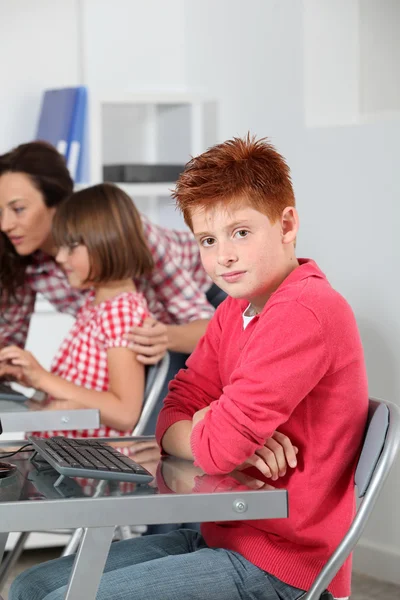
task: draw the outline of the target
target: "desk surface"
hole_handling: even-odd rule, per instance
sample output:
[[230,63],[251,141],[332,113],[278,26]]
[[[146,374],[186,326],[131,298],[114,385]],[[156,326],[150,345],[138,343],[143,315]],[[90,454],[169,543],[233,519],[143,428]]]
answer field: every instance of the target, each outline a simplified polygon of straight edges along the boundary
[[[0,480],[0,504],[2,515],[0,522],[0,532],[37,530],[39,524],[41,529],[87,527],[205,521],[287,517],[287,494],[286,490],[272,489],[266,484],[260,489],[254,489],[255,480],[239,472],[228,475],[214,476],[206,475],[190,462],[169,457],[164,459],[157,458],[143,464],[156,478],[149,484],[140,484],[78,478],[67,478],[57,487],[53,486],[59,474],[52,469],[40,471],[29,461],[30,452],[4,459],[16,465],[18,470],[12,475]],[[135,451],[142,440],[150,442],[152,438],[126,438],[122,440],[108,442],[136,460]]]
[[[0,561],[3,554],[8,532],[62,529],[67,528],[85,528],[74,562],[65,596],[65,600],[94,600],[116,525],[130,525],[284,518],[288,516],[287,492],[283,489],[273,489],[266,483],[262,488],[254,489],[257,480],[241,472],[234,472],[228,475],[212,476],[207,475],[188,461],[175,459],[171,457],[160,459],[155,442],[152,438],[124,438],[110,443],[145,466],[156,478],[149,484],[137,484],[73,478],[66,478],[60,486],[53,488],[58,475],[54,470],[39,471],[29,459],[28,453],[4,459],[17,465],[17,471],[12,475],[0,480]],[[147,451],[147,461],[139,458],[146,456],[138,451],[145,445],[151,447]]]
[[0,416],[3,432],[8,433],[20,432],[68,430],[95,429],[100,426],[100,417],[99,410],[95,409],[69,410],[59,410],[55,411],[47,410],[30,410],[27,405],[22,402],[17,402],[5,400],[0,400]]

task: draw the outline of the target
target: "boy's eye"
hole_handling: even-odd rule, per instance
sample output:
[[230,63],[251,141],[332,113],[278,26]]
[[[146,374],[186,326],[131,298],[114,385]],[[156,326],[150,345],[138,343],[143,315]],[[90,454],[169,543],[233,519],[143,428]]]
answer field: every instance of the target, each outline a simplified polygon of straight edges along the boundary
[[25,207],[14,207],[14,212],[18,214],[24,211],[25,209]]
[[247,236],[248,235],[248,231],[246,230],[239,230],[235,232],[235,236],[241,238],[243,238]]
[[201,241],[201,245],[204,247],[209,247],[213,245],[215,240],[214,239],[214,238],[209,237],[207,238],[206,238]]

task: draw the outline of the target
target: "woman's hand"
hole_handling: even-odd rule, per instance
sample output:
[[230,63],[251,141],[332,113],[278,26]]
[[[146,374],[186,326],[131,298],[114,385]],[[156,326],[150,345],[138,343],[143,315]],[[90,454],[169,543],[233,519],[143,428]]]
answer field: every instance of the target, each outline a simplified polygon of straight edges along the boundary
[[14,377],[16,381],[26,386],[41,389],[41,383],[43,379],[48,373],[40,364],[30,352],[22,349],[17,346],[9,346],[0,350],[0,361],[2,368],[0,372],[1,375],[9,375]]
[[263,447],[258,450],[241,465],[237,469],[242,470],[254,466],[268,478],[270,478],[274,481],[281,477],[285,476],[288,467],[294,468],[298,465],[296,456],[298,452],[298,448],[292,444],[291,440],[285,435],[277,431],[273,435],[273,436],[267,439]]
[[146,365],[155,364],[161,360],[168,350],[168,334],[167,326],[151,317],[146,318],[141,326],[133,327],[131,331],[124,336],[129,342],[129,348],[135,352],[138,361]]

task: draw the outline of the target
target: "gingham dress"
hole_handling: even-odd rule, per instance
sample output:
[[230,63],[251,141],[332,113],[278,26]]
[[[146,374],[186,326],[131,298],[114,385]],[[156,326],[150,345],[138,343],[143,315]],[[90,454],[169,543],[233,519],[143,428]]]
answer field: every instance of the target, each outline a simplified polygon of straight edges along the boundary
[[[142,294],[134,292],[124,292],[109,300],[93,305],[94,292],[91,291],[84,305],[78,313],[77,318],[69,333],[62,343],[53,360],[51,372],[77,385],[96,391],[108,391],[109,386],[107,350],[111,348],[122,347],[127,347],[128,341],[123,338],[124,334],[130,331],[133,326],[141,325],[149,313],[146,302]],[[130,435],[130,431],[122,432],[102,425],[99,429],[64,431],[56,431],[40,432],[41,437],[51,437],[55,435],[63,435],[69,437],[105,437]],[[38,435],[39,431],[33,434]]]

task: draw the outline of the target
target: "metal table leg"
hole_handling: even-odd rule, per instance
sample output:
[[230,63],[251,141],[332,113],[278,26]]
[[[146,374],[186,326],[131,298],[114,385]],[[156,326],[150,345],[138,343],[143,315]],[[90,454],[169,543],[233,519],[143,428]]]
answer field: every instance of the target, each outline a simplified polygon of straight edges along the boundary
[[65,600],[81,600],[83,597],[86,600],[95,600],[98,588],[114,533],[114,527],[101,527],[97,528],[86,528],[84,532],[82,540],[76,555],[69,581],[67,591],[65,596]]
[[[0,591],[2,590],[6,580],[13,566],[15,565],[24,549],[26,541],[30,534],[29,532],[21,532],[13,548],[9,551],[7,555],[2,561],[0,565]],[[0,534],[0,541],[2,536],[6,535],[5,536],[4,546],[7,540],[8,534]],[[1,553],[1,541],[0,542],[0,555]],[[4,553],[4,547],[3,548]]]
[[3,557],[7,540],[9,534],[7,533],[0,533],[0,566],[2,563]]

